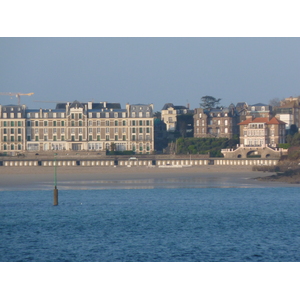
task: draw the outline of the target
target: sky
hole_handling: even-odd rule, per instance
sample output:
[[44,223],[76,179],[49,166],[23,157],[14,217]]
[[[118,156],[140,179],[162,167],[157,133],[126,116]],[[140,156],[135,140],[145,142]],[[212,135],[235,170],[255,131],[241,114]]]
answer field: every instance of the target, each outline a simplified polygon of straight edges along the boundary
[[[271,99],[300,95],[300,38],[294,37],[137,37],[0,37],[0,92],[25,93],[35,93],[31,96],[21,96],[21,103],[31,108],[54,108],[56,104],[51,102],[93,101],[98,102],[118,102],[124,109],[126,103],[135,104],[154,104],[154,111],[160,111],[165,103],[186,106],[188,102],[192,109],[199,107],[202,97],[207,95],[222,99],[220,104],[224,106],[244,101],[249,104],[262,103],[268,104]],[[18,102],[16,97],[0,96],[0,104],[5,105]]]

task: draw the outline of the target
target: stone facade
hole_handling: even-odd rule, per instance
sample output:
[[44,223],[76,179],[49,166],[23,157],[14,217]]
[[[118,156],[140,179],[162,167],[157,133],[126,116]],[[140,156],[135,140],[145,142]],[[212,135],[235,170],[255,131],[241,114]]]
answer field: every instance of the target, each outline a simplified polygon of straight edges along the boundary
[[199,138],[211,137],[218,138],[227,138],[231,139],[234,134],[238,134],[238,128],[237,124],[239,119],[234,107],[233,105],[228,108],[219,109],[213,108],[209,110],[199,108],[195,109],[194,114],[194,137]]
[[154,148],[154,129],[153,104],[147,105],[141,104],[131,105],[127,104],[125,109],[121,109],[120,104],[103,102],[101,103],[82,103],[75,101],[72,103],[58,103],[55,109],[27,109],[25,106],[13,105],[4,106],[0,105],[0,151],[15,154],[16,152],[33,151],[56,151],[63,150],[68,151],[72,150],[77,151],[102,151],[107,149],[121,151],[130,150],[140,154],[149,154],[153,152]]

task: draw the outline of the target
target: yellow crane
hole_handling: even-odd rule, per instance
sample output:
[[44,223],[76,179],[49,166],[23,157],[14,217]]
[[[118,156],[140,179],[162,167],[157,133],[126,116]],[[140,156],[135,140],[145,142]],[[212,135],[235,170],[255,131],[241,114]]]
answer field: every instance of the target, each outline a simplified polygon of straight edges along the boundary
[[11,92],[5,93],[1,93],[0,91],[0,95],[7,96],[12,96],[10,97],[15,96],[18,98],[18,105],[20,105],[20,96],[25,96],[23,95],[27,96],[30,96],[34,94],[35,93],[26,93],[28,94],[22,93],[9,93]]

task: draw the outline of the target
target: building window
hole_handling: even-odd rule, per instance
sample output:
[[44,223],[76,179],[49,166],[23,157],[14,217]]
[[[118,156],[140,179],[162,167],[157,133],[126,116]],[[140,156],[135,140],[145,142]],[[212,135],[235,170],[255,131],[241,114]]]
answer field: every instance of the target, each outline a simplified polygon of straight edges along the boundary
[[57,141],[57,137],[55,136],[53,136],[53,140],[56,141]]
[[110,136],[106,135],[106,141],[109,141],[109,137]]
[[71,119],[74,119],[74,113],[71,114]]
[[106,121],[106,126],[109,126],[109,121]]
[[61,126],[65,126],[65,122],[63,120],[61,123]]
[[132,123],[133,126],[137,125],[136,124],[135,120],[133,120]]
[[14,128],[11,128],[11,134],[14,134]]
[[82,141],[82,136],[80,134],[79,139],[79,141]]
[[35,136],[35,141],[38,141],[39,140],[38,136]]
[[57,124],[57,122],[55,121],[53,121],[53,126],[56,126]]
[[65,139],[65,138],[62,134],[61,139],[63,142]]
[[47,126],[48,124],[48,122],[46,121],[44,121],[44,126]]
[[71,141],[75,141],[75,136],[71,136]]
[[100,135],[97,135],[97,141],[100,141]]
[[21,142],[21,136],[18,136],[18,142]]
[[11,121],[11,126],[14,126],[14,121]]
[[139,121],[139,125],[142,126],[143,125],[143,121]]

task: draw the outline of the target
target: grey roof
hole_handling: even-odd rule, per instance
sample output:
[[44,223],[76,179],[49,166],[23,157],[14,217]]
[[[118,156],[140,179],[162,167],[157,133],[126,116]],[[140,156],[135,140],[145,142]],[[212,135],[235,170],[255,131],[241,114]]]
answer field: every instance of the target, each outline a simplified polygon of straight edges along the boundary
[[[121,104],[119,103],[106,103],[106,105],[105,107],[103,102],[99,103],[92,103],[92,109],[99,109],[97,110],[106,109],[121,109]],[[84,102],[82,103],[76,100],[74,102],[70,104],[70,107],[74,107],[76,105],[82,107],[83,107],[86,105],[88,105],[88,103]],[[56,109],[66,109],[67,103],[59,103],[56,105]]]
[[163,106],[162,110],[166,110],[171,107],[175,109],[188,109],[187,107],[180,105],[173,105],[173,103],[167,103]]
[[249,105],[252,106],[269,106],[269,105],[261,103],[256,103],[258,104]]

